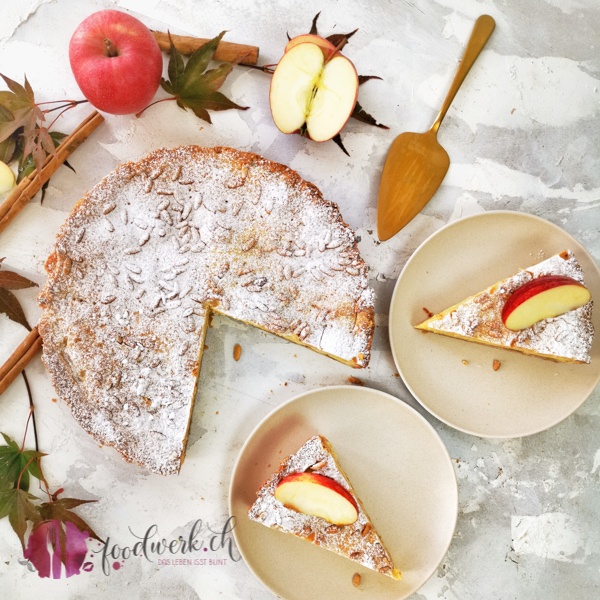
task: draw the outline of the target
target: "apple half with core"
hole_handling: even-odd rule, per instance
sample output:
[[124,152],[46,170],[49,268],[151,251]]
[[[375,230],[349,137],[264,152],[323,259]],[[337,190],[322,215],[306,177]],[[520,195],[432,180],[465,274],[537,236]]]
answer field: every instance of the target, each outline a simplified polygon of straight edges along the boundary
[[338,52],[333,55],[330,59],[326,59],[322,47],[312,42],[303,42],[294,46],[283,55],[274,72],[270,88],[270,107],[275,124],[282,133],[294,133],[301,130],[313,140],[320,142],[331,139],[343,128],[353,111],[357,100],[359,84],[356,70],[352,62]]
[[276,487],[275,498],[288,508],[307,515],[319,517],[334,525],[347,525],[355,522],[358,517],[358,505],[350,493],[332,478],[313,472],[292,473],[282,479]]
[[159,87],[163,66],[162,53],[150,30],[136,18],[126,13],[115,10],[104,10],[91,14],[76,29],[70,41],[69,56],[71,67],[76,80],[83,94],[97,109],[113,114],[131,114],[139,112],[147,106]]
[[555,317],[585,305],[591,298],[590,292],[584,285],[569,277],[556,275],[547,275],[531,280],[515,290],[507,300],[502,311],[502,321],[509,330],[517,331],[528,328],[542,320]]

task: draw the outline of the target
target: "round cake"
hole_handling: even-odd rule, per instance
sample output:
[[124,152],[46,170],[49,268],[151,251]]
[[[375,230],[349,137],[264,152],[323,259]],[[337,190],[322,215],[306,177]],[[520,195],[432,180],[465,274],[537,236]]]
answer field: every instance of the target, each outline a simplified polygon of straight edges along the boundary
[[318,189],[287,167],[255,155],[230,149],[193,146],[156,150],[139,162],[122,164],[79,201],[58,234],[55,247],[45,264],[49,279],[38,300],[44,311],[38,327],[43,340],[43,359],[60,397],[69,404],[75,419],[100,443],[114,446],[127,460],[146,466],[150,471],[165,474],[178,472],[183,460],[210,312],[220,313],[306,346],[354,367],[367,366],[374,327],[374,294],[367,281],[367,266],[360,257],[353,230],[343,221],[336,205],[324,199]]

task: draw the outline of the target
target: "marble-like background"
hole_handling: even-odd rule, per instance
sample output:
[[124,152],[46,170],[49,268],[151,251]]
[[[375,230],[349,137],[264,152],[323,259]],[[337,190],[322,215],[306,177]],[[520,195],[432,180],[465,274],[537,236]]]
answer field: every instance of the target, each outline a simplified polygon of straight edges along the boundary
[[[108,7],[132,12],[150,26],[209,38],[227,28],[227,40],[260,45],[262,64],[277,62],[289,34],[306,33],[313,16],[321,9],[320,28],[326,34],[360,28],[345,51],[360,72],[384,77],[361,87],[360,103],[391,130],[386,132],[352,121],[342,134],[350,159],[332,143],[318,144],[278,133],[269,116],[267,74],[236,67],[223,90],[250,111],[215,113],[211,127],[168,102],[149,110],[142,118],[108,116],[105,124],[69,159],[77,173],[62,168],[52,179],[42,206],[39,194],[0,237],[0,256],[7,256],[4,265],[44,284],[43,264],[58,228],[77,198],[120,162],[140,157],[155,148],[190,143],[233,146],[290,165],[339,205],[346,221],[357,230],[377,295],[377,330],[370,368],[358,374],[369,386],[392,393],[424,413],[396,376],[387,338],[387,312],[395,280],[409,256],[429,235],[453,219],[487,210],[510,209],[539,215],[559,225],[585,245],[596,261],[600,261],[600,37],[600,4],[595,0],[358,0],[282,2],[227,0],[5,0],[0,11],[0,72],[20,81],[26,72],[39,101],[81,97],[68,66],[67,47],[72,30],[91,12]],[[598,387],[578,411],[555,428],[524,439],[493,441],[465,435],[427,416],[449,449],[459,483],[460,514],[454,539],[443,564],[412,600],[594,599],[600,597],[600,395]],[[260,419],[294,394],[321,386],[345,383],[353,371],[320,355],[226,319],[215,318],[208,339],[186,461],[180,477],[156,477],[123,462],[112,449],[102,449],[74,423],[65,404],[50,401],[55,395],[38,357],[28,368],[37,412],[41,449],[50,454],[44,464],[51,487],[64,486],[69,496],[98,500],[79,510],[96,530],[120,545],[133,542],[128,527],[138,534],[155,522],[167,539],[187,530],[197,518],[219,525],[227,517],[227,493],[232,467],[243,442]],[[0,598],[84,598],[267,599],[273,597],[241,562],[208,569],[167,568],[132,559],[108,577],[102,575],[97,556],[93,572],[61,581],[43,580],[19,563],[21,548],[6,519],[0,522]],[[490,13],[497,21],[496,31],[459,93],[440,130],[439,140],[452,157],[449,173],[436,196],[400,234],[383,245],[374,236],[378,182],[388,147],[398,132],[427,130],[443,99],[476,16]],[[19,378],[0,399],[0,430],[21,440],[28,410],[24,385]],[[0,363],[5,360],[25,334],[25,329],[0,316]],[[16,292],[31,323],[37,322],[36,289]],[[69,132],[89,109],[81,108],[64,117],[59,128]],[[231,357],[234,343],[243,345],[243,359],[236,363]]]

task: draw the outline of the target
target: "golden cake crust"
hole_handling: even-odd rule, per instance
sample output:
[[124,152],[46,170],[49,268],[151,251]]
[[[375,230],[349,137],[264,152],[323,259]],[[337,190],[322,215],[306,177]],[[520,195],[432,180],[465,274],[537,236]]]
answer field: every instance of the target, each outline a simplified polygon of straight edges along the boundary
[[374,294],[367,281],[367,266],[360,257],[353,232],[343,220],[336,205],[323,199],[318,189],[289,168],[252,154],[229,149],[190,146],[157,150],[138,162],[121,165],[78,202],[58,234],[54,250],[46,262],[48,281],[38,300],[43,309],[39,329],[44,342],[43,358],[59,396],[68,403],[75,418],[98,442],[113,446],[127,459],[159,473],[177,473],[183,459],[209,315],[213,310],[311,348],[357,368],[368,365],[374,325]]

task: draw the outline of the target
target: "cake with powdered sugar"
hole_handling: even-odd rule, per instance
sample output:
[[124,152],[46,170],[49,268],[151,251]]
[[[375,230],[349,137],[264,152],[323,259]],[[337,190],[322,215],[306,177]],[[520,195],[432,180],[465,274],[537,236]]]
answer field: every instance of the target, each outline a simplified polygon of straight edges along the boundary
[[560,362],[589,363],[594,331],[592,323],[592,301],[558,316],[541,320],[530,327],[517,331],[509,330],[502,321],[502,310],[509,297],[522,286],[540,277],[553,276],[562,276],[583,284],[584,280],[581,265],[570,250],[566,250],[535,265],[522,270],[516,274],[496,283],[485,290],[429,318],[415,327],[421,330],[515,351]]
[[360,256],[352,229],[344,222],[336,205],[324,199],[318,189],[290,169],[256,155],[231,149],[190,146],[155,151],[139,162],[122,164],[79,201],[58,234],[54,249],[46,263],[48,281],[38,300],[44,310],[38,327],[43,340],[43,359],[60,397],[68,403],[75,418],[98,442],[115,447],[127,460],[143,465],[151,471],[166,474],[178,472],[184,456],[210,313],[222,314],[306,346],[355,368],[368,365],[374,326],[374,294],[368,284],[367,267]]

